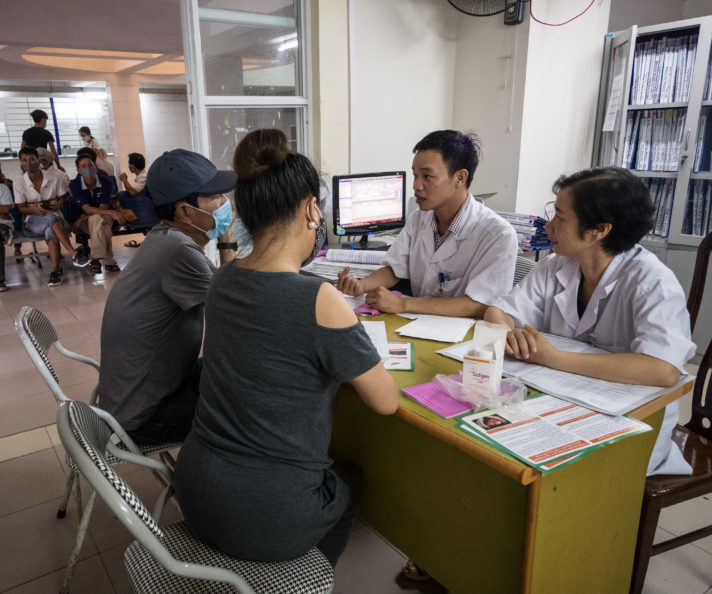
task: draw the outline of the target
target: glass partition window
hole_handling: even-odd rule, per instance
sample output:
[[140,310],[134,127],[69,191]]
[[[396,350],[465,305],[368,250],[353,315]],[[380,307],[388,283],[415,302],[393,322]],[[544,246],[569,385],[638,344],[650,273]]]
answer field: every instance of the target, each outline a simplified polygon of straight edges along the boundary
[[209,157],[219,167],[230,167],[236,145],[248,132],[260,128],[277,128],[285,132],[293,149],[307,154],[311,153],[309,79],[309,3],[305,0],[244,0],[238,3],[231,0],[182,0],[189,96],[194,146]]
[[208,108],[208,120],[210,131],[210,152],[213,163],[220,169],[231,169],[233,157],[237,145],[246,134],[253,130],[263,128],[276,128],[283,131],[289,141],[291,150],[298,150],[298,140],[303,134],[301,128],[304,108],[275,107],[257,108],[230,107],[226,108]]

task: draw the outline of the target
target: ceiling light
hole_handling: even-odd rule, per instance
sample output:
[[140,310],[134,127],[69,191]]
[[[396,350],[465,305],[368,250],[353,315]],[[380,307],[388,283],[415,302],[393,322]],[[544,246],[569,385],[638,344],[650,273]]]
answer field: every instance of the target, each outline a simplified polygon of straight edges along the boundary
[[144,63],[144,60],[129,60],[102,58],[92,58],[23,54],[23,59],[32,63],[52,67],[86,71],[115,73]]
[[75,49],[69,48],[44,47],[37,46],[30,48],[26,51],[34,53],[74,55],[110,57],[115,58],[128,58],[151,59],[159,57],[163,54],[157,53],[133,52],[102,50]]

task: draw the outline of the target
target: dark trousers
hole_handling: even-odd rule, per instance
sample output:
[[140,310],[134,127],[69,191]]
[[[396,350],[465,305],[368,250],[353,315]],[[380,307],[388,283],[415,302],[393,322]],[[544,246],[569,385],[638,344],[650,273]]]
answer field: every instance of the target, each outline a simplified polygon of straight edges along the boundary
[[358,468],[350,464],[334,464],[332,469],[338,477],[348,486],[349,496],[346,508],[339,519],[323,537],[317,547],[334,567],[346,546],[353,525],[358,515],[362,489],[362,477]]
[[202,359],[198,359],[194,365],[190,375],[186,379],[184,383],[173,393],[163,398],[151,418],[140,427],[126,432],[137,444],[150,445],[169,442],[182,442],[191,429],[199,396],[199,387],[202,368]]

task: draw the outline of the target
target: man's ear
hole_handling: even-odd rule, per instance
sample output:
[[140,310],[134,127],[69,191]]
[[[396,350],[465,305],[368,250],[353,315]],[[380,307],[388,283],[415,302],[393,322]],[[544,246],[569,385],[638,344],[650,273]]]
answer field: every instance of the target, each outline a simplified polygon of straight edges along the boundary
[[190,209],[189,205],[185,201],[181,201],[174,204],[175,213],[174,218],[180,222],[189,224],[192,223],[192,220],[189,213]]
[[467,184],[468,173],[466,169],[463,168],[455,172],[454,176],[458,186]]

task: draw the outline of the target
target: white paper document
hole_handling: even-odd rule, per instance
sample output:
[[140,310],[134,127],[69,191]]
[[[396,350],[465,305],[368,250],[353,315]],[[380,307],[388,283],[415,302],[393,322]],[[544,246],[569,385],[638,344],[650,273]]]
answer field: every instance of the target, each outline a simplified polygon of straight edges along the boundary
[[385,322],[381,321],[366,321],[361,322],[367,334],[376,348],[382,362],[387,362],[390,358]]
[[418,314],[416,319],[410,323],[403,326],[396,330],[399,335],[445,342],[457,342],[462,341],[468,331],[474,324],[474,320],[466,318]]
[[[625,384],[592,378],[549,368],[540,365],[508,358],[504,362],[503,375],[517,378],[534,388],[569,401],[581,404],[594,410],[612,415],[623,415],[667,392],[672,388]],[[556,348],[571,352],[596,353],[606,353],[607,351],[573,339],[546,334],[544,335]],[[442,349],[436,352],[462,362],[464,354],[472,347],[470,341]],[[679,383],[683,383],[689,380],[684,376]]]
[[387,252],[380,250],[358,250],[336,249],[329,249],[326,254],[326,259],[330,261],[346,263],[354,263],[376,265],[380,266],[385,257]]
[[590,450],[605,443],[617,440],[625,436],[650,430],[649,426],[634,419],[605,415],[549,395],[543,395],[523,401],[520,405],[465,415],[460,418],[466,429],[502,446],[506,450],[528,463],[537,466],[574,454]]
[[[338,274],[349,265],[342,262],[331,261],[324,257],[320,257],[315,259],[309,264],[301,268],[302,271],[310,273],[330,281],[334,282],[338,280]],[[355,266],[351,265],[349,274],[357,278],[363,278],[375,270],[382,267],[375,264],[359,264]]]

